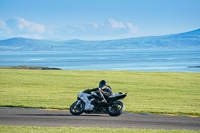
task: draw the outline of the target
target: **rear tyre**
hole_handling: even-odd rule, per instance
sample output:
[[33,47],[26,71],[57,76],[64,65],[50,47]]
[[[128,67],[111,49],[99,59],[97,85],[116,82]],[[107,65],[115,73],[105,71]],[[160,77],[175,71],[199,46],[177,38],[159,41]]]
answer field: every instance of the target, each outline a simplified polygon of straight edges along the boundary
[[81,101],[78,105],[77,103],[79,102],[77,101],[71,105],[70,108],[70,113],[73,115],[79,115],[83,113],[84,111],[85,106],[84,102]]
[[111,116],[117,116],[121,115],[124,111],[125,110],[125,106],[121,101],[117,101],[113,103],[107,108],[107,113]]

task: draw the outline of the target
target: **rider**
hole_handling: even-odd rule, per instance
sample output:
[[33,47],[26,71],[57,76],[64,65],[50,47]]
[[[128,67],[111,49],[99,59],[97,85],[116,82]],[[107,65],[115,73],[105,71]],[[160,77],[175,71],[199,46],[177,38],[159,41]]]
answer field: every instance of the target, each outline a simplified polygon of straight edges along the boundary
[[100,95],[99,96],[100,99],[102,103],[107,103],[107,100],[106,100],[109,96],[113,95],[112,88],[109,86],[108,86],[106,81],[105,80],[101,80],[99,83],[99,88],[96,88],[89,90],[90,92],[94,91],[98,91]]
[[[106,102],[107,104],[107,100],[106,100],[109,96],[113,95],[113,93],[111,87],[106,84],[108,83],[104,80],[103,80],[99,82],[99,88],[89,89],[85,90],[89,92],[97,91],[98,97],[100,99],[99,103],[105,104]],[[93,104],[94,100],[93,97],[89,97],[85,98],[85,104],[86,102],[85,109],[88,110],[92,110],[94,107],[94,102]]]

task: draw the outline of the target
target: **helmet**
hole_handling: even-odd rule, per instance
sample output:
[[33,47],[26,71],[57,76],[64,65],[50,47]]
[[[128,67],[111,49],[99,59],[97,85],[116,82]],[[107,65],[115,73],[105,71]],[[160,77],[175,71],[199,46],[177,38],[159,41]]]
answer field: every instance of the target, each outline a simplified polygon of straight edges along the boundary
[[99,86],[100,88],[107,85],[107,82],[104,80],[102,80],[99,82]]

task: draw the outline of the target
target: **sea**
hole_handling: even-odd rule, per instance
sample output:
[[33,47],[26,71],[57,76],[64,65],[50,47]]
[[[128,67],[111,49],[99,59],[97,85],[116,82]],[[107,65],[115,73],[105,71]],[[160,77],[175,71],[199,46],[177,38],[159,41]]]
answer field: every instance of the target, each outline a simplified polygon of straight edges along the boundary
[[59,68],[63,70],[100,70],[123,71],[140,71],[163,72],[200,72],[200,50],[189,50],[184,50],[113,50],[91,51],[41,51],[35,52],[27,51],[29,52],[20,51],[14,52],[12,51],[8,52],[0,51],[0,66],[17,66],[21,65],[26,66],[39,66],[55,68]]

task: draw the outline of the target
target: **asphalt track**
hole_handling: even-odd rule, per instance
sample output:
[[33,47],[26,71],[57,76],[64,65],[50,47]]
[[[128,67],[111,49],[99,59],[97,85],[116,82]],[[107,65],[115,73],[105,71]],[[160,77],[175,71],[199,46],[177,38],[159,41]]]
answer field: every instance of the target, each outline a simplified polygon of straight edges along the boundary
[[79,116],[75,116],[71,115],[69,111],[63,110],[51,110],[23,108],[18,108],[0,107],[0,125],[9,125],[32,126],[39,126],[56,127],[60,127],[64,126],[71,127],[71,126],[76,127],[92,127],[115,128],[130,128],[153,129],[177,129],[196,130],[200,130],[200,117],[177,116],[160,115],[148,114],[126,113],[122,114],[121,116],[115,117],[111,117],[105,114],[83,114]]

